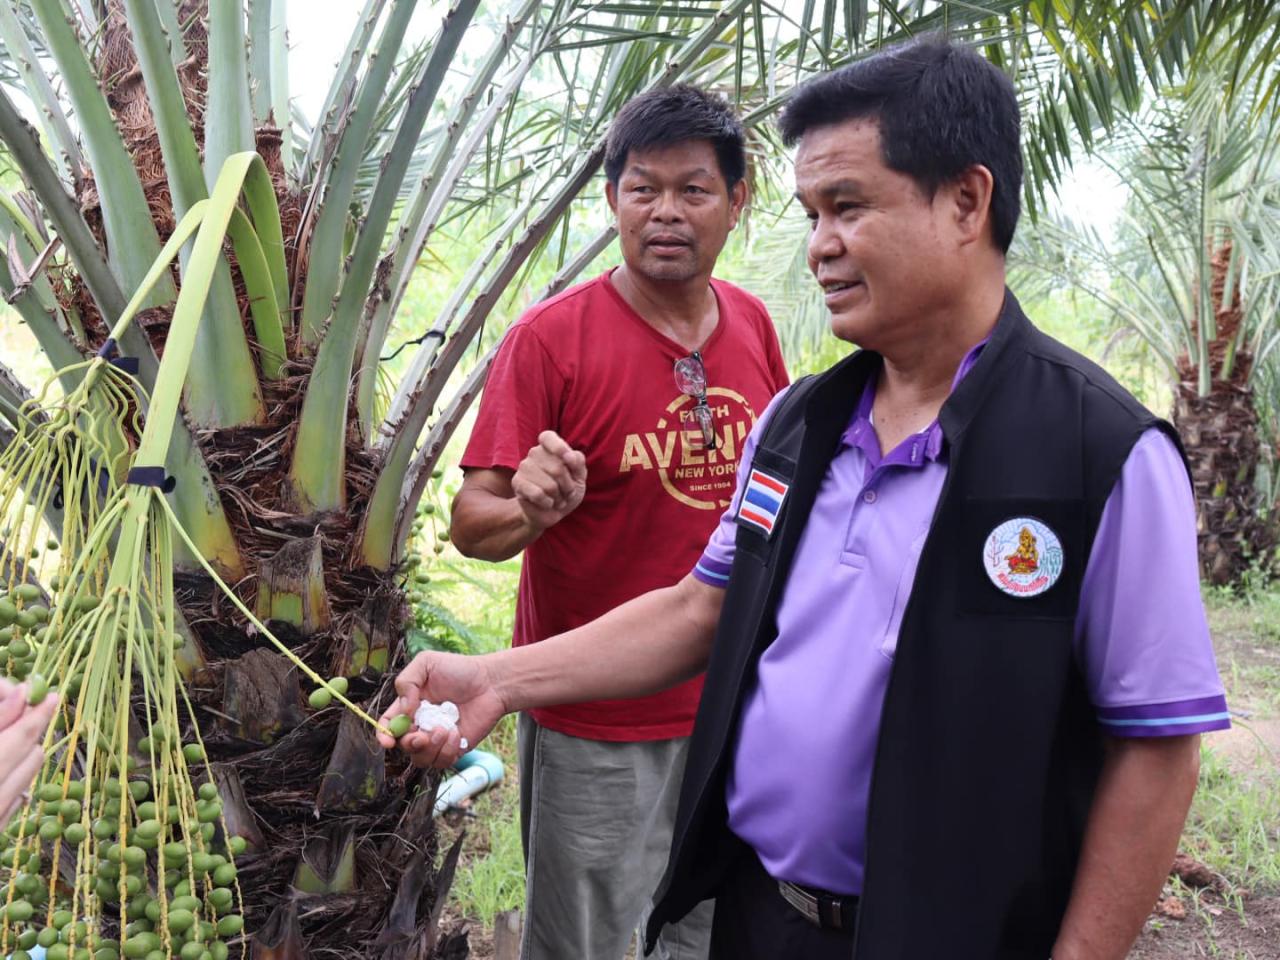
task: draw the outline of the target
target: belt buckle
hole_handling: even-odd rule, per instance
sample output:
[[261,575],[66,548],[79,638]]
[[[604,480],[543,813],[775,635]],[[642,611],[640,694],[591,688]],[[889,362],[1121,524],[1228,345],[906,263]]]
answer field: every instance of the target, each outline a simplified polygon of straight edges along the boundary
[[809,921],[819,927],[825,926],[820,912],[818,899],[796,885],[786,881],[778,881],[779,890],[783,898]]
[[[841,902],[834,897],[818,895],[817,900],[819,918],[826,921],[822,925],[837,930],[846,930]],[[825,912],[826,916],[822,917]]]
[[809,921],[820,928],[847,931],[851,926],[851,922],[847,923],[841,899],[827,895],[816,895],[793,883],[786,881],[777,881],[780,892],[783,898]]

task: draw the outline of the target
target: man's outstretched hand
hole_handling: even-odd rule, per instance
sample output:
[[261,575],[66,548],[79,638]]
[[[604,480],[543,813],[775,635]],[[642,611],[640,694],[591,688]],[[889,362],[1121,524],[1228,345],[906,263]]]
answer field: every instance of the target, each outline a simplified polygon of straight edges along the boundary
[[[458,729],[421,731],[415,726],[397,742],[416,767],[446,768],[455,763],[462,754],[461,740],[465,737],[469,749],[475,747],[490,731],[507,710],[492,681],[485,658],[428,651],[417,655],[397,678],[395,684],[399,696],[379,721],[384,727],[396,716],[404,714],[412,718],[423,700],[437,704],[452,700],[459,710]],[[386,750],[396,746],[397,741],[380,732],[377,739]]]

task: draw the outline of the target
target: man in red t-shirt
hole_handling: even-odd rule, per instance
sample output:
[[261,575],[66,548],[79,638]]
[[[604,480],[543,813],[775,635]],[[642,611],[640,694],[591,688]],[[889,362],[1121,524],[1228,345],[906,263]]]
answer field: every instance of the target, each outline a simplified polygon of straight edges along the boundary
[[[453,506],[452,540],[467,555],[498,561],[524,551],[513,644],[528,645],[584,624],[638,595],[676,583],[691,569],[731,497],[742,442],[771,397],[788,382],[774,328],[761,301],[710,274],[746,200],[744,135],[726,102],[691,87],[676,87],[647,93],[623,107],[611,128],[606,153],[606,195],[619,229],[623,265],[529,309],[510,329],[495,360],[463,463],[466,478]],[[521,824],[528,870],[524,960],[621,960],[665,865],[687,747],[701,689],[700,678],[644,699],[571,704],[520,716]],[[697,960],[707,956],[711,910],[703,909],[665,932],[659,956]]]

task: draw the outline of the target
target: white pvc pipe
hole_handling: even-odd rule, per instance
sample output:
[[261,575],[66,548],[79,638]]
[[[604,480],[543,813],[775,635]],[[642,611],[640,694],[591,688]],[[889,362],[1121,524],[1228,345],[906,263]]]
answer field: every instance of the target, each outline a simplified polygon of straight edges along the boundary
[[447,810],[457,806],[467,799],[477,795],[501,782],[504,776],[503,764],[497,756],[486,751],[474,750],[462,756],[454,766],[455,774],[440,784],[432,816],[438,817]]

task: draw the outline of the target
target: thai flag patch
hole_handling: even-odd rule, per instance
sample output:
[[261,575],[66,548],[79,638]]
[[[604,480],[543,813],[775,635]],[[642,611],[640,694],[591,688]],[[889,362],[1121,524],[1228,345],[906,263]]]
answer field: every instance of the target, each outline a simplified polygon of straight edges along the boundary
[[771,536],[789,488],[788,484],[753,467],[746,484],[736,518],[738,522],[755,528],[763,533],[767,538]]

